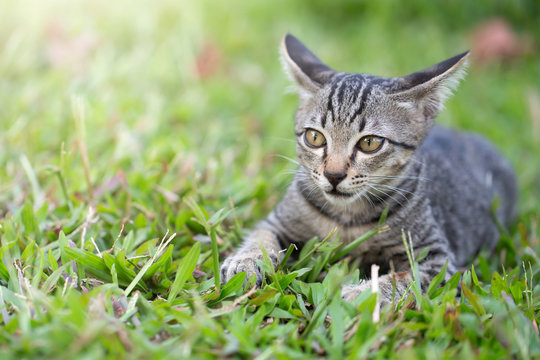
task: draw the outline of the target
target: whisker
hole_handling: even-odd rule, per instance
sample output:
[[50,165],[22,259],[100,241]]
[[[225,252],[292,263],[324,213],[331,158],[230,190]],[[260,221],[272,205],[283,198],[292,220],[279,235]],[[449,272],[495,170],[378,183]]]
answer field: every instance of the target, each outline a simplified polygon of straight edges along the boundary
[[[390,198],[396,202],[401,206],[404,204],[395,198],[390,194],[389,194],[383,190],[379,189],[375,186],[370,184],[367,184],[368,186],[372,188],[376,191],[377,191]],[[386,203],[387,202],[381,199],[382,202]]]
[[296,140],[295,140],[288,138],[272,136],[268,137],[269,139],[280,140],[280,141],[296,143]]
[[371,207],[375,207],[375,206],[371,199],[365,194],[361,191],[355,191],[355,197],[356,197],[361,200],[365,200],[369,203]]
[[311,197],[311,196],[317,189],[318,188],[317,185],[314,185],[311,189],[307,189],[309,190],[309,194],[308,192],[307,197]]
[[286,170],[282,170],[277,174],[282,175],[296,175],[298,171],[290,169],[284,169]]
[[404,193],[412,195],[414,198],[415,194],[414,193],[404,189],[388,185],[384,184],[373,184],[371,185],[379,186],[383,187],[392,191],[393,191],[402,197],[407,200],[409,200],[407,196]]
[[317,184],[311,181],[312,182],[301,182],[300,184],[304,190],[308,192],[306,196],[306,197],[310,197],[314,191],[315,191],[319,188]]
[[393,176],[389,175],[369,175],[370,178],[390,179],[409,179],[426,180],[430,181],[430,179],[420,176],[400,175]]
[[384,184],[372,184],[375,185],[381,186],[387,188],[391,190],[408,193],[409,194],[414,194],[413,192],[406,190],[405,189],[390,185]]
[[[375,193],[370,191],[366,189],[366,192],[371,195],[375,197],[382,203],[386,203],[386,201]],[[379,190],[368,184],[367,185],[376,191],[380,191]]]
[[287,160],[296,165],[302,165],[296,160],[280,154],[274,154],[271,156],[276,157],[282,158],[286,160]]
[[359,191],[354,191],[353,195],[356,201],[357,200],[363,201],[364,199],[363,194]]
[[423,161],[419,160],[414,157],[412,157],[408,160],[411,161],[412,161],[418,164],[422,165],[426,164]]

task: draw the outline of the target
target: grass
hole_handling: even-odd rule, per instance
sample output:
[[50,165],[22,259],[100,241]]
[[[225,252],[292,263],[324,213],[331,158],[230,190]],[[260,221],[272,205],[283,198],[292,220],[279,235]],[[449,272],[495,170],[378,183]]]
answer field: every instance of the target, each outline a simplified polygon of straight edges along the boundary
[[502,13],[522,35],[529,34],[538,45],[537,4],[526,0],[509,3],[425,3],[411,0],[406,10],[391,2],[345,2],[330,5],[325,1],[223,2],[162,1],[158,3],[55,1],[36,4],[25,0],[6,5],[0,25],[0,122],[0,358],[302,358],[306,357],[359,358],[539,358],[540,352],[538,329],[540,298],[540,165],[540,121],[534,109],[540,101],[540,64],[537,51],[503,65],[474,66],[437,121],[449,126],[479,132],[493,141],[517,169],[520,185],[520,217],[493,252],[483,251],[468,268],[441,287],[439,275],[424,295],[413,286],[407,298],[396,299],[397,311],[385,306],[375,322],[376,296],[366,292],[353,304],[343,302],[338,295],[340,284],[359,280],[354,259],[341,259],[347,252],[334,237],[314,241],[299,251],[290,248],[292,261],[273,270],[268,263],[260,263],[270,275],[262,289],[244,288],[242,273],[221,287],[214,274],[222,260],[240,243],[244,234],[274,206],[287,187],[294,165],[278,155],[294,159],[292,121],[297,97],[283,93],[289,84],[280,69],[276,51],[282,34],[290,30],[336,68],[398,76],[428,66],[468,48],[470,33],[482,20]]

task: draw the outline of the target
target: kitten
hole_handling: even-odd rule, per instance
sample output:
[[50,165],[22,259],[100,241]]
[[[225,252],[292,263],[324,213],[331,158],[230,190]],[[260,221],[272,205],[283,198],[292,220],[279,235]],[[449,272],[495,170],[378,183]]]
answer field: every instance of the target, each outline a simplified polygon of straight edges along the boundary
[[[300,166],[282,201],[249,235],[235,254],[227,258],[221,268],[222,280],[226,281],[239,272],[247,272],[248,277],[255,273],[257,284],[261,284],[263,275],[255,260],[262,259],[261,245],[265,247],[274,265],[278,260],[280,251],[293,243],[299,246],[315,236],[322,240],[333,228],[338,227],[341,241],[350,242],[374,227],[385,208],[389,205],[389,214],[386,221],[390,231],[376,235],[360,245],[354,253],[366,268],[378,263],[383,274],[379,279],[382,303],[392,301],[392,277],[389,273],[391,261],[397,274],[396,292],[398,297],[405,291],[411,280],[409,263],[402,239],[402,231],[411,232],[415,256],[428,247],[429,253],[418,265],[423,290],[448,261],[446,280],[463,266],[484,246],[493,247],[499,239],[499,232],[489,210],[495,195],[499,198],[498,219],[505,225],[516,215],[517,184],[512,168],[487,141],[477,135],[461,133],[433,126],[433,121],[443,106],[443,102],[463,75],[469,53],[463,53],[426,69],[403,77],[383,78],[366,74],[352,74],[335,71],[323,63],[295,37],[286,34],[282,43],[282,59],[284,67],[298,87],[300,103],[295,118],[296,148]],[[342,289],[343,299],[351,300],[371,287],[369,279]]]

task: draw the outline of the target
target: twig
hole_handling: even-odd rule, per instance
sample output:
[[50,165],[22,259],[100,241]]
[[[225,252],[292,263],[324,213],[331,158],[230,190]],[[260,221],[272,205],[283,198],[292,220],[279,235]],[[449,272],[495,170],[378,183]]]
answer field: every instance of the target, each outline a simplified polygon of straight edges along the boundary
[[88,208],[88,213],[82,228],[81,239],[81,249],[84,249],[86,232],[89,225],[97,220],[97,218],[94,219],[92,218],[96,211],[93,207],[92,205]]
[[257,291],[257,287],[253,286],[250,290],[243,295],[234,300],[232,303],[219,309],[212,311],[210,314],[211,318],[216,316],[225,314],[237,309],[239,304],[244,300],[249,297]]
[[[378,274],[379,270],[379,266],[375,264],[372,264],[371,269],[371,287],[372,293],[378,294],[379,292],[379,279]],[[375,323],[379,322],[380,318],[380,300],[378,295],[377,294],[377,298],[374,310],[373,309],[372,319],[373,323]]]
[[[118,241],[120,237],[123,232],[125,225],[125,223],[123,222],[121,222],[121,228],[111,248],[108,250],[106,251],[110,253],[113,252],[117,242]],[[167,232],[165,236],[168,234],[168,229]]]
[[98,254],[96,254],[100,257],[102,257],[102,255],[97,245],[94,240],[94,236],[93,238],[92,236],[90,240],[96,250]]

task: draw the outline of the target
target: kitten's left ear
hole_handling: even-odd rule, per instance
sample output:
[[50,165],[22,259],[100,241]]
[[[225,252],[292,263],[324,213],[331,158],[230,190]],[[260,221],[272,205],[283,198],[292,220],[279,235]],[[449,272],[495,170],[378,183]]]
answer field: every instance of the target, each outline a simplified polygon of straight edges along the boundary
[[413,73],[399,79],[400,84],[397,90],[391,96],[402,102],[412,102],[421,108],[426,119],[433,119],[440,111],[443,107],[443,103],[451,94],[458,84],[460,79],[465,75],[465,71],[468,63],[469,51],[467,51],[421,71]]
[[294,36],[287,34],[283,39],[281,44],[282,62],[285,70],[296,83],[299,86],[300,96],[309,96],[314,94],[326,84],[336,73],[336,72],[320,60]]

